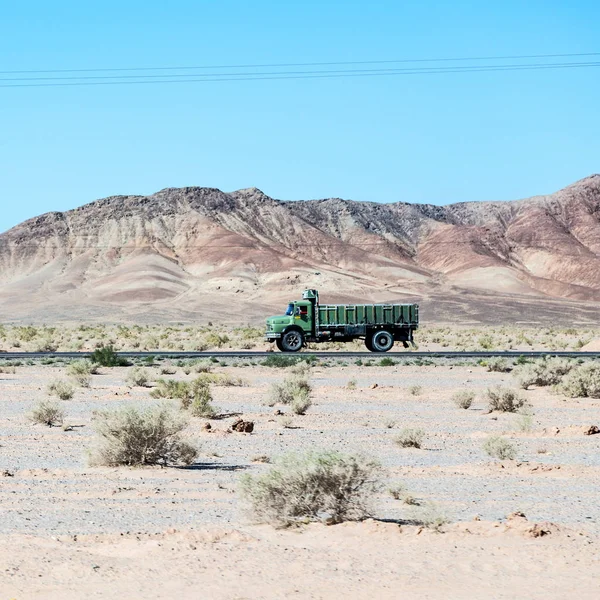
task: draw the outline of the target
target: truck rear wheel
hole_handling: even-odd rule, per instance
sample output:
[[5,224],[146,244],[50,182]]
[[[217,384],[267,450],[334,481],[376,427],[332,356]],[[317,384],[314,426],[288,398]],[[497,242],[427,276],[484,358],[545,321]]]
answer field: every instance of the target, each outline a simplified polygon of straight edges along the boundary
[[373,352],[374,350],[372,344],[372,336],[367,335],[365,339],[365,345],[370,352]]
[[393,335],[390,332],[383,330],[374,333],[371,340],[372,351],[377,352],[386,352],[392,348],[394,343]]
[[283,335],[278,341],[278,345],[279,349],[283,352],[296,352],[300,350],[304,344],[304,336],[301,331],[293,330],[285,333]]

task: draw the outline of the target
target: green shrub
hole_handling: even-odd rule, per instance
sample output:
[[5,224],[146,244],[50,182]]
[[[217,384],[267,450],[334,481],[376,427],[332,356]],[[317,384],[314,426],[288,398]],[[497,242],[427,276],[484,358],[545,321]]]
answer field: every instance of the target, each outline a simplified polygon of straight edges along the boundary
[[395,440],[397,444],[404,448],[412,447],[421,449],[422,445],[423,439],[425,435],[425,431],[421,429],[413,428],[403,428],[399,433]]
[[196,459],[198,452],[197,448],[182,438],[181,434],[187,426],[187,420],[166,406],[155,406],[140,410],[130,406],[113,411],[107,411],[97,414],[95,428],[98,443],[90,455],[90,462],[94,465],[116,466],[121,465],[135,466],[146,465],[189,465]]
[[94,350],[90,358],[92,362],[105,367],[111,367],[128,366],[130,363],[125,358],[118,355],[112,346],[102,346]]
[[34,423],[47,425],[48,426],[57,426],[63,424],[65,413],[58,403],[48,400],[42,400],[33,407],[32,411],[29,415],[29,420]]
[[73,386],[69,383],[63,380],[57,380],[52,382],[48,385],[47,390],[48,395],[57,397],[61,400],[72,400],[75,391]]
[[486,393],[488,397],[490,411],[511,412],[516,412],[528,406],[529,404],[526,399],[521,396],[517,391],[499,386],[499,387],[487,389]]
[[378,479],[380,466],[376,461],[360,456],[345,455],[335,452],[312,452],[304,455],[290,454],[283,457],[265,474],[260,476],[245,475],[241,483],[242,496],[251,504],[253,514],[257,521],[286,526],[297,522],[320,521],[325,518],[331,523],[360,519],[369,514],[368,506],[372,495],[379,489]]
[[384,367],[389,366],[393,366],[396,364],[395,361],[388,357],[383,357],[379,362],[379,366],[383,366]]
[[455,393],[452,397],[454,404],[458,407],[466,410],[470,408],[475,398],[475,393],[471,390],[460,390]]
[[580,365],[568,373],[558,387],[558,390],[569,397],[581,397],[600,398],[600,363],[594,362],[589,362]]
[[292,366],[296,364],[299,360],[298,358],[281,354],[277,354],[273,353],[265,359],[262,363],[263,366],[271,367],[276,368],[287,368]]
[[484,443],[483,448],[486,453],[492,457],[502,460],[512,460],[516,458],[516,447],[508,440],[500,436],[491,436]]

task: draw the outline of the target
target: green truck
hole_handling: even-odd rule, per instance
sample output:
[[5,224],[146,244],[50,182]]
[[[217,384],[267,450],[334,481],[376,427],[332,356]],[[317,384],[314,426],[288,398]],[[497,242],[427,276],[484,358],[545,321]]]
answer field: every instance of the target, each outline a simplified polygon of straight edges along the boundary
[[308,342],[329,342],[334,341],[345,342],[360,338],[364,339],[366,347],[373,352],[386,352],[392,348],[395,341],[402,342],[405,348],[413,341],[413,331],[418,328],[418,304],[358,304],[328,305],[320,304],[317,290],[304,290],[302,299],[289,303],[285,315],[271,317],[266,320],[266,341],[275,342],[281,352],[297,352]]

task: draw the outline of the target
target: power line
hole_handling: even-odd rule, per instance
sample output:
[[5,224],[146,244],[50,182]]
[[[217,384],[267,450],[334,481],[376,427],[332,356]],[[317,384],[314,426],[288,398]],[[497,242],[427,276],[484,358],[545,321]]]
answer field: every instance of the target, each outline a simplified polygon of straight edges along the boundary
[[360,61],[341,61],[319,62],[255,64],[184,66],[148,67],[108,68],[74,69],[17,70],[0,71],[0,74],[69,73],[84,72],[109,72],[132,71],[179,70],[225,69],[236,68],[277,68],[319,66],[350,65],[415,63],[430,62],[450,62],[496,60],[510,60],[577,57],[590,56],[599,56],[600,52],[583,53],[543,54],[525,55],[489,56],[463,57],[454,57],[411,59],[378,60]]
[[[179,83],[255,81],[297,79],[330,79],[354,77],[371,77],[405,75],[421,75],[467,73],[478,73],[482,72],[561,69],[588,68],[600,66],[600,62],[591,62],[587,63],[574,63],[539,65],[476,66],[444,68],[440,67],[427,70],[395,70],[371,72],[344,71],[339,73],[321,74],[293,74],[294,72],[275,74],[271,76],[256,76],[249,74],[233,77],[216,77],[212,74],[208,74],[201,79],[174,79],[158,81],[154,80],[126,80],[94,82],[84,81],[53,83],[19,83],[1,84],[0,88],[27,87],[62,87],[116,85],[163,84]],[[183,78],[186,75],[174,75]]]
[[[387,74],[421,72],[441,72],[450,71],[448,72],[479,70],[488,68],[497,70],[510,69],[545,68],[556,67],[577,67],[600,66],[600,62],[580,62],[576,63],[553,63],[516,65],[512,64],[484,66],[465,65],[458,67],[420,67],[399,69],[395,68],[375,69],[361,69],[302,71],[279,71],[244,73],[210,73],[205,75],[195,74],[186,75],[181,73],[175,76],[188,78],[195,77],[249,77],[273,75],[279,76],[290,75],[317,75],[367,73],[378,73]],[[94,75],[58,77],[34,77],[0,78],[0,81],[13,81],[17,82],[26,81],[105,80],[114,80],[131,79],[136,80],[158,78],[173,78],[173,74],[153,74],[149,75],[106,75],[102,76]]]

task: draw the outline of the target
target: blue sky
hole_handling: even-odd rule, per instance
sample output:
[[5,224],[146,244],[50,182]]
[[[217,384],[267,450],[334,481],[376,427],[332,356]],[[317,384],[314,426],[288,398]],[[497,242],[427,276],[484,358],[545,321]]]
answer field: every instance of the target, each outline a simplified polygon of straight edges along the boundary
[[[104,196],[119,194],[149,194],[166,187],[192,185],[217,187],[226,191],[254,186],[279,199],[302,199],[336,196],[360,200],[445,203],[470,200],[509,199],[550,192],[600,170],[600,67],[578,69],[347,78],[113,86],[0,88],[0,232],[39,213],[72,208]],[[0,71],[383,60],[599,52],[598,34],[600,6],[596,1],[517,1],[491,2],[311,1],[296,2],[212,0],[65,2],[5,2],[0,9]],[[0,78],[24,77],[3,73]],[[599,60],[600,56],[573,60]]]

